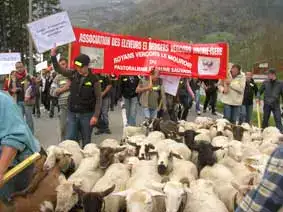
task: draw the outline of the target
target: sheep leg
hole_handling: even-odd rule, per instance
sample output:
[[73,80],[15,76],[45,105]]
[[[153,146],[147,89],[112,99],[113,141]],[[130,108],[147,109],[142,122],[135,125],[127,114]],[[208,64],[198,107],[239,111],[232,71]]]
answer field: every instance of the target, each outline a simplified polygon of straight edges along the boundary
[[37,188],[40,182],[46,177],[48,173],[47,171],[42,171],[44,172],[40,172],[40,173],[35,175],[35,176],[32,180],[27,188],[22,191],[16,192],[11,195],[11,197],[12,199],[19,196],[25,197],[28,193],[33,193]]

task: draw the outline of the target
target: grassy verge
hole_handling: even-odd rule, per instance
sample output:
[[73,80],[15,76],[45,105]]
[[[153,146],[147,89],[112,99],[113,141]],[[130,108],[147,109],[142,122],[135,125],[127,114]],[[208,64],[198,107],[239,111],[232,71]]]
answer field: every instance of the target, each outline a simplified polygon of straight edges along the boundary
[[[222,102],[217,101],[216,108],[217,112],[221,113],[222,114],[223,114],[223,110],[224,106]],[[257,126],[258,125],[257,116],[257,112],[255,111],[253,111],[252,118],[252,123]],[[271,116],[269,122],[269,126],[275,126],[275,122],[273,116]],[[205,96],[201,96],[200,99],[201,104],[203,105],[205,100]],[[262,120],[263,115],[264,114],[260,113],[261,117]]]

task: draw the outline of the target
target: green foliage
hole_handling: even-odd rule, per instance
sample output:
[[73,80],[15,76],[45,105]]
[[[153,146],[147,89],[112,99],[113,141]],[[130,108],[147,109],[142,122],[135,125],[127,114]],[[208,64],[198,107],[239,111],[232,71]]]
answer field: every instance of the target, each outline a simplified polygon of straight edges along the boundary
[[[28,59],[28,31],[26,25],[28,22],[29,13],[28,15],[28,0],[0,0],[0,36],[0,52],[9,52],[7,51],[16,52],[20,52],[22,55],[22,60],[27,63]],[[60,0],[33,0],[33,21],[43,17],[56,13],[60,10]],[[33,53],[36,53],[35,49]]]
[[214,0],[210,1],[204,0],[143,0],[135,10],[116,21],[112,25],[109,23],[101,26],[102,30],[106,29],[113,32],[153,38],[177,40],[182,41],[205,42],[212,42],[225,41],[230,44],[230,61],[236,63],[240,63],[244,70],[251,70],[256,62],[262,60],[271,60],[275,65],[280,58],[283,58],[283,44],[282,40],[283,36],[283,26],[282,22],[283,18],[283,0]]

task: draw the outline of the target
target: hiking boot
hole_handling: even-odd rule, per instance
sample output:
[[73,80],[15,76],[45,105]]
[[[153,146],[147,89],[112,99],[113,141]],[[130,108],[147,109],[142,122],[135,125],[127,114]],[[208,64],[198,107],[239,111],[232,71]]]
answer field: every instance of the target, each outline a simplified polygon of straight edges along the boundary
[[197,115],[201,115],[201,112],[199,111],[197,111]]
[[216,116],[217,115],[216,112],[211,112],[213,113],[211,114]]
[[99,129],[96,133],[95,131],[95,135],[99,135],[104,134],[104,131],[100,130]]
[[110,130],[111,129],[107,129],[103,132],[106,134],[112,134]]

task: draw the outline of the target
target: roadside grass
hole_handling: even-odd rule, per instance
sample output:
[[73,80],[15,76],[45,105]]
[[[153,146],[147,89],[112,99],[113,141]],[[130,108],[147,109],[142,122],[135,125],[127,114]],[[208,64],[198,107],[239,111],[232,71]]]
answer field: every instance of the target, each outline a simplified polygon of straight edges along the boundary
[[[224,104],[222,102],[218,101],[217,100],[216,108],[217,112],[221,113],[222,114],[223,114]],[[252,124],[256,126],[258,126],[257,112],[255,111],[253,111],[252,118]],[[275,126],[275,121],[272,115],[271,117],[270,115],[269,126]],[[200,99],[201,104],[203,105],[205,100],[205,96],[201,96]],[[262,123],[263,113],[260,113],[261,121],[261,125]]]

